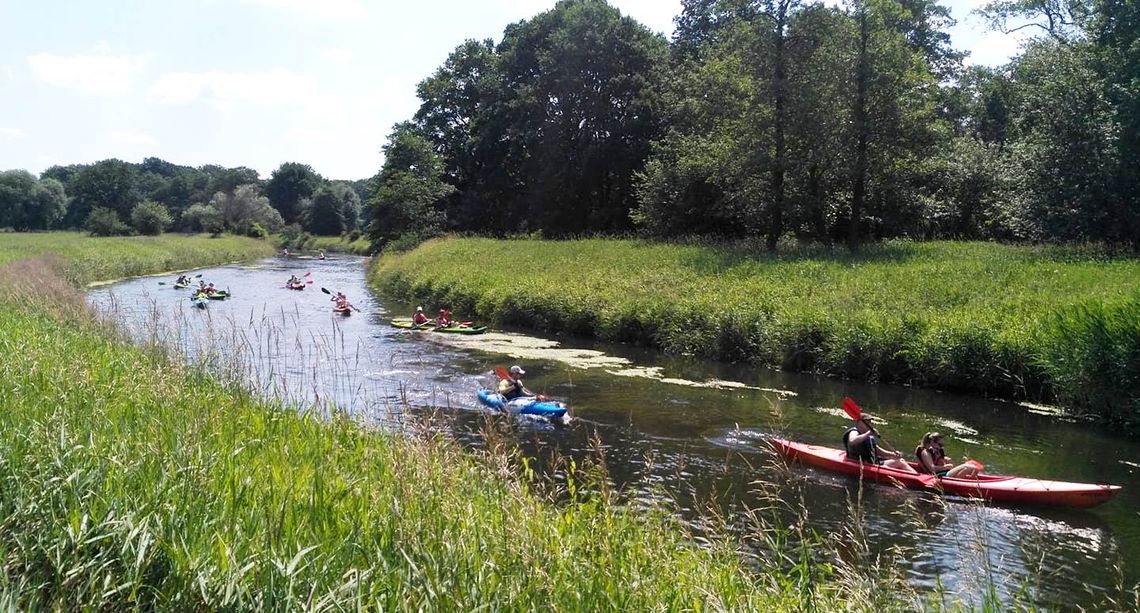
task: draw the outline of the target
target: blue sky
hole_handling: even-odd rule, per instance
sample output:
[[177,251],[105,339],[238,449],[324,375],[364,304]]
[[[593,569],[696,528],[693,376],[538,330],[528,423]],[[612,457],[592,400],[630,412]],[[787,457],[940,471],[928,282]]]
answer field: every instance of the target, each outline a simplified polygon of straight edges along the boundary
[[[192,166],[210,163],[254,168],[265,178],[284,161],[303,161],[330,178],[351,179],[371,177],[382,164],[380,149],[393,123],[409,118],[416,110],[415,84],[427,76],[466,38],[500,38],[504,26],[551,8],[555,0],[428,0],[424,1],[306,0],[108,0],[73,2],[54,0],[0,0],[0,169],[22,168],[38,173],[52,164],[86,163],[113,157],[136,162],[149,155]],[[1017,40],[987,30],[969,11],[982,4],[976,0],[946,1],[960,22],[952,32],[955,46],[972,52],[971,63],[1002,64],[1017,51]],[[681,0],[610,0],[611,4],[655,30],[669,34]]]

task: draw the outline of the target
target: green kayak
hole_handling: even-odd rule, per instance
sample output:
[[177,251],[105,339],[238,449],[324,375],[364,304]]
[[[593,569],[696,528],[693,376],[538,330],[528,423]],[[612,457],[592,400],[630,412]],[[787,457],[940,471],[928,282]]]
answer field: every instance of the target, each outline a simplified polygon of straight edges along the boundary
[[436,327],[429,322],[420,326],[413,325],[411,318],[397,318],[390,321],[391,325],[397,328],[427,331],[441,333],[472,335],[485,333],[487,330],[487,326],[465,326],[455,325],[442,328]]

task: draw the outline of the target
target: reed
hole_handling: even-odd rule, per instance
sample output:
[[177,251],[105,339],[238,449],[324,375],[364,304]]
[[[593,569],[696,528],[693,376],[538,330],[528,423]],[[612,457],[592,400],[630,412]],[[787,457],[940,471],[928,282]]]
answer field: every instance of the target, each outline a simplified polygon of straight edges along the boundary
[[[794,248],[775,256],[748,244],[667,244],[605,239],[553,241],[448,238],[429,241],[414,251],[378,257],[370,271],[370,282],[385,294],[403,301],[448,306],[452,311],[498,323],[589,335],[605,340],[642,343],[667,351],[872,381],[902,383],[1015,399],[1064,400],[1074,411],[1117,420],[1126,412],[1085,400],[1079,376],[1065,375],[1048,355],[1065,340],[1062,327],[1053,324],[1058,314],[1096,304],[1114,313],[1116,332],[1140,326],[1135,309],[1128,308],[1140,273],[1140,261],[1105,254],[1092,247],[1031,247],[962,242],[884,243],[853,253],[838,249]],[[1114,376],[1112,369],[1101,369],[1097,380],[1106,384],[1104,395],[1118,398],[1118,405],[1136,406],[1140,388]],[[1101,368],[1089,361],[1099,348],[1076,361],[1075,368]]]

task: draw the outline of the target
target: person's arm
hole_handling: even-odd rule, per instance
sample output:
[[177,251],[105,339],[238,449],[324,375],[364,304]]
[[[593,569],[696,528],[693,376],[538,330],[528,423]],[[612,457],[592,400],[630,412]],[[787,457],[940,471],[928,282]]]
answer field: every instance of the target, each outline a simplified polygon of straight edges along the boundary
[[848,438],[848,447],[855,447],[864,444],[867,439],[873,436],[873,431],[869,430],[867,432],[861,433],[853,433]]
[[897,451],[889,450],[880,445],[876,439],[875,445],[877,453],[880,458],[891,459],[902,459],[902,454]]

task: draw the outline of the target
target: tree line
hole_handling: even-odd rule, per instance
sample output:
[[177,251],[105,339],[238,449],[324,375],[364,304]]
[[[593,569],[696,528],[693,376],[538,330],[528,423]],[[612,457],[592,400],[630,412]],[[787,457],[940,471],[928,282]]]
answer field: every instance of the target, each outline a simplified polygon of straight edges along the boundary
[[385,160],[369,203],[373,246],[420,239],[447,231],[554,236],[634,232],[649,236],[763,237],[771,250],[784,238],[851,245],[892,237],[1046,241],[1093,241],[1140,249],[1140,43],[1140,9],[1133,3],[1098,0],[994,0],[981,11],[997,29],[1032,28],[1041,31],[1012,62],[999,68],[965,66],[946,31],[955,21],[937,0],[848,0],[839,7],[806,0],[685,0],[671,41],[654,33],[601,0],[562,0],[553,9],[507,27],[500,42],[465,40],[416,90],[422,104],[413,117],[396,125],[384,146]]
[[50,167],[37,177],[24,170],[0,171],[0,227],[20,231],[66,229],[84,229],[96,235],[157,234],[167,230],[216,233],[229,232],[258,237],[277,232],[334,235],[357,231],[368,219],[362,219],[362,201],[368,198],[367,181],[328,181],[309,166],[291,161],[283,164],[264,181],[253,169],[242,167],[230,168],[214,165],[188,167],[152,157],[135,164],[111,158],[94,163]]

